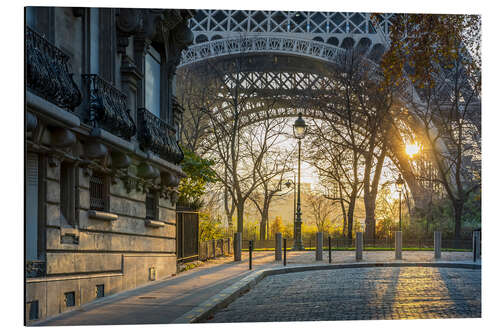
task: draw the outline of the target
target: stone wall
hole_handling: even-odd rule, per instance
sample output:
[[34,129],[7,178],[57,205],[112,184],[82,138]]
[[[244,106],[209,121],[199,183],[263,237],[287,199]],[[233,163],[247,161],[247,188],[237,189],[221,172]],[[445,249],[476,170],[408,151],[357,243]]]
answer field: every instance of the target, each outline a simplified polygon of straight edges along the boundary
[[[27,302],[38,301],[39,319],[55,315],[74,308],[65,306],[65,292],[75,292],[75,307],[96,299],[96,285],[104,285],[104,296],[143,285],[153,280],[161,279],[176,273],[175,207],[170,200],[159,199],[159,221],[166,223],[163,227],[148,227],[145,223],[145,192],[133,190],[128,193],[121,180],[110,186],[110,213],[118,214],[118,220],[106,221],[89,217],[89,176],[84,174],[83,169],[79,169],[79,211],[78,225],[74,227],[65,224],[61,217],[60,204],[59,165],[51,167],[47,165],[46,210],[46,277],[27,279],[26,288]],[[62,243],[61,237],[68,234],[78,238],[77,244]]]
[[[168,50],[160,47],[174,63],[161,63],[162,71],[171,79],[175,74],[175,63],[189,39],[177,37],[177,43],[168,43],[156,30],[159,20],[168,21],[170,31],[178,25],[186,25],[187,18],[194,15],[191,11],[177,10],[170,12],[143,9],[123,10],[108,8],[99,10],[99,77],[112,87],[103,92],[113,106],[103,105],[113,121],[121,124],[123,113],[127,111],[133,120],[133,134],[123,136],[122,128],[104,127],[90,121],[91,103],[83,75],[93,74],[90,69],[90,8],[30,8],[36,23],[28,28],[37,33],[26,34],[37,40],[48,41],[48,50],[38,54],[32,49],[27,61],[29,65],[26,96],[26,116],[30,120],[26,135],[27,151],[39,155],[37,221],[29,224],[30,230],[38,232],[36,258],[30,258],[26,269],[32,277],[26,278],[26,322],[30,323],[30,309],[36,301],[36,319],[42,319],[72,309],[102,296],[102,287],[106,296],[176,274],[176,188],[183,173],[179,163],[179,154],[172,155],[179,147],[161,139],[164,134],[175,138],[173,119],[179,120],[181,109],[172,107],[173,96],[166,88],[173,89],[169,84],[161,83],[164,94],[161,119],[156,119],[154,132],[160,136],[152,139],[157,146],[148,146],[146,141],[140,139],[145,130],[137,122],[138,108],[144,108],[144,90],[145,85],[143,65],[147,50],[153,41],[167,46]],[[39,91],[45,88],[40,78],[48,70],[42,66],[48,61],[34,61],[39,57],[53,57],[52,52],[61,52],[68,56],[67,65],[63,64],[53,74],[58,77],[61,73],[72,81],[81,95],[81,100],[75,104],[54,99],[62,89],[49,95]],[[75,192],[75,223],[68,222],[63,216],[61,206],[69,198],[61,198],[61,165],[64,161],[76,166],[75,187],[70,189]],[[89,180],[93,172],[105,174],[109,183],[109,208],[98,214],[91,210]],[[154,221],[146,220],[146,192],[153,189],[157,196],[157,217]],[[66,298],[74,300],[74,305],[67,306]],[[170,152],[158,155],[153,151]]]

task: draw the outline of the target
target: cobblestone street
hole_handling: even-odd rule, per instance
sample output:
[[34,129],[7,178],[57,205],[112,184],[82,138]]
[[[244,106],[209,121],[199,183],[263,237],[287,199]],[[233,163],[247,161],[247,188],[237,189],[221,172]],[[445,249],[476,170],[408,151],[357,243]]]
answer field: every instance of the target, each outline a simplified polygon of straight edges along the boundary
[[247,293],[213,316],[206,322],[249,322],[272,321],[347,320],[394,319],[455,318],[475,318],[481,316],[481,270],[419,267],[381,268],[371,268],[346,269],[293,273],[266,277]]

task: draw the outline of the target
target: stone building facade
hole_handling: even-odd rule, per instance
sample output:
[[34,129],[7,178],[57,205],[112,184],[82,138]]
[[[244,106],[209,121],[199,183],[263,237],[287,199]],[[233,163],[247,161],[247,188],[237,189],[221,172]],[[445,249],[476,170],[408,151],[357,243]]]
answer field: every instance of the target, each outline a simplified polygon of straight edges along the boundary
[[189,10],[27,7],[26,11],[25,60],[25,116],[25,197],[26,323],[30,323],[60,313],[98,298],[139,286],[176,273],[176,214],[177,185],[184,174],[179,164],[184,157],[177,141],[183,110],[175,99],[175,72],[182,50],[192,42],[193,36],[186,21],[195,14]]

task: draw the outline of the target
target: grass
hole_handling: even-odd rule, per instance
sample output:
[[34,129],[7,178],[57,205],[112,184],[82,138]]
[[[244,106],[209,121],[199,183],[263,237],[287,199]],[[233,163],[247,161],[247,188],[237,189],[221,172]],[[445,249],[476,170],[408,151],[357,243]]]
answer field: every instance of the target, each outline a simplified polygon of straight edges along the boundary
[[[394,251],[394,248],[376,247],[365,247],[362,251]],[[441,252],[472,252],[472,249],[462,249],[446,248],[442,248]],[[434,248],[417,248],[412,247],[408,248],[403,248],[402,251],[434,251]],[[332,248],[332,251],[355,251],[355,247],[340,247],[338,248]],[[266,251],[274,251],[274,248],[260,248],[252,250],[255,252]],[[307,248],[306,246],[305,251],[315,251],[315,248]],[[323,247],[323,251],[328,251],[328,247]],[[242,252],[248,252],[248,249],[243,249]],[[291,248],[287,248],[287,251],[291,251]]]

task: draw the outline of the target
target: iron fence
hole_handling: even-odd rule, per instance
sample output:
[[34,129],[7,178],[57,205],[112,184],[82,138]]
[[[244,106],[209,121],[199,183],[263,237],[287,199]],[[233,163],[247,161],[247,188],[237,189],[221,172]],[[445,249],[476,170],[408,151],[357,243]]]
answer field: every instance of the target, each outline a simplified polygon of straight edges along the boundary
[[199,247],[198,260],[206,260],[214,258],[231,254],[233,250],[233,242],[232,238],[224,238],[222,239],[217,239],[202,241],[199,242]]
[[[434,238],[410,239],[405,239],[403,234],[403,248],[408,249],[413,249],[417,250],[430,249],[434,248]],[[441,245],[442,249],[472,250],[472,239],[442,239]],[[372,240],[363,239],[363,248],[395,249],[395,238],[385,238]],[[332,249],[354,249],[356,245],[355,243],[355,239],[341,238],[335,238],[331,237],[331,243]],[[275,250],[275,240],[253,240],[253,250]],[[316,238],[309,237],[302,240],[304,248],[307,250],[316,250]],[[250,240],[242,240],[242,250],[248,250]],[[328,249],[328,235],[323,235],[323,247]],[[289,239],[289,247],[293,246],[293,239]]]
[[199,236],[199,217],[197,212],[185,211],[176,211],[177,243],[177,259],[183,261],[191,259],[196,259],[199,254],[198,238]]

